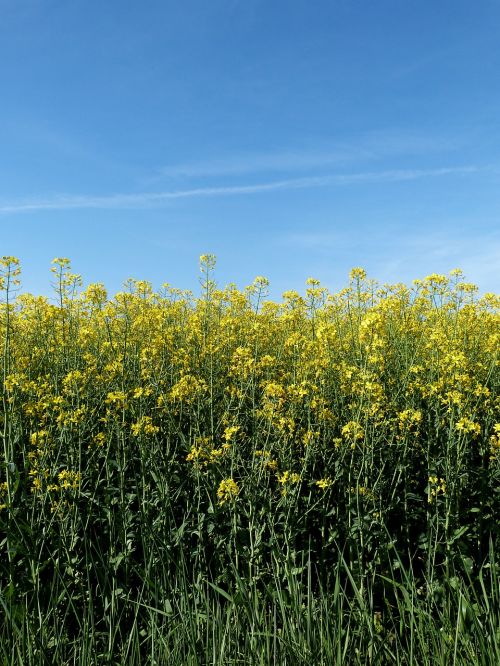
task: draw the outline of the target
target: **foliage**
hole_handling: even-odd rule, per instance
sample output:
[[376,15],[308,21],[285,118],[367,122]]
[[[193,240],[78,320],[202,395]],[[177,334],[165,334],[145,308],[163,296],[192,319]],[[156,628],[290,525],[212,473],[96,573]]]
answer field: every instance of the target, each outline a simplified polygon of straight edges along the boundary
[[110,298],[101,283],[84,288],[66,258],[53,260],[55,300],[19,292],[19,260],[2,258],[0,332],[3,345],[2,460],[0,486],[0,632],[0,664],[237,664],[366,664],[500,664],[498,563],[500,498],[499,296],[479,293],[458,271],[414,281],[413,285],[379,285],[358,268],[352,270],[348,286],[334,295],[310,278],[304,295],[289,290],[280,303],[268,301],[268,281],[261,276],[242,292],[232,285],[220,290],[214,279],[215,257],[201,257],[201,296],[164,285],[158,293],[146,281],[128,280],[123,291]]

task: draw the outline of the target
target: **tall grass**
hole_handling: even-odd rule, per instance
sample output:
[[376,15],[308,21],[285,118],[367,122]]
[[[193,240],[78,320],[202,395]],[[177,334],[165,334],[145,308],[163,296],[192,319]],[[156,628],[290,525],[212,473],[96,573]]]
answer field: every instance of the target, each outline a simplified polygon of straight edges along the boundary
[[482,296],[455,271],[451,276],[432,275],[411,285],[377,285],[360,269],[352,270],[348,287],[334,295],[310,279],[303,295],[286,291],[280,304],[267,300],[267,280],[261,277],[241,292],[231,285],[219,290],[214,280],[215,259],[202,256],[200,297],[165,285],[157,292],[145,281],[128,280],[124,291],[111,298],[100,283],[84,288],[65,258],[53,262],[55,299],[19,294],[19,263],[9,256],[2,259],[3,406],[0,425],[3,437],[0,495],[0,664],[406,664],[500,664],[500,596],[498,560],[500,499],[499,296]]

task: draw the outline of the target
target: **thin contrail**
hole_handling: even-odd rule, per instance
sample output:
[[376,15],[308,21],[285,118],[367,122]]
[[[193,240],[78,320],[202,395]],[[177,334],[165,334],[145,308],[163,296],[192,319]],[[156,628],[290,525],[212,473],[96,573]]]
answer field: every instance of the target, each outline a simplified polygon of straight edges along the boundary
[[164,202],[174,199],[254,194],[272,191],[319,187],[331,185],[346,185],[367,182],[392,182],[414,180],[422,178],[473,173],[486,169],[476,166],[461,166],[429,169],[392,170],[379,172],[367,172],[304,177],[246,185],[205,187],[159,192],[149,192],[134,194],[114,194],[102,196],[82,195],[58,195],[49,199],[29,200],[0,204],[0,213],[2,214],[49,210],[91,209],[111,209],[142,208],[160,205]]

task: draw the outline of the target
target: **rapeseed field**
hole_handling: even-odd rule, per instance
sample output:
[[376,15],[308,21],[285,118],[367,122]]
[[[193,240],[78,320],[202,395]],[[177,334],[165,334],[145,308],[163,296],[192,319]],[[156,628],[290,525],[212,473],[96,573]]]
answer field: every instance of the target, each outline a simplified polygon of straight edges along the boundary
[[54,295],[43,297],[22,293],[20,262],[11,256],[1,259],[2,439],[0,494],[0,664],[159,664],[485,664],[500,664],[499,518],[500,514],[500,295],[482,293],[457,270],[404,284],[380,285],[360,268],[352,269],[345,288],[333,294],[313,278],[307,280],[303,293],[286,291],[279,302],[270,300],[268,279],[258,277],[245,289],[215,284],[215,257],[206,254],[200,258],[200,289],[197,295],[165,284],[157,291],[146,281],[129,279],[121,292],[110,296],[102,283],[84,286],[66,258],[53,260]]

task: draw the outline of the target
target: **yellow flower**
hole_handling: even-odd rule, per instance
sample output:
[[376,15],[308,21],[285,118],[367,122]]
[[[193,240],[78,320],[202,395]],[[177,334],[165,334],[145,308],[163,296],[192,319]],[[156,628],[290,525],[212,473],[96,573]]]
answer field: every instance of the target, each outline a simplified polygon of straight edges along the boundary
[[358,280],[362,280],[366,279],[366,272],[363,268],[359,267],[355,267],[350,271],[349,276],[349,277],[351,281]]
[[160,428],[158,426],[154,426],[152,422],[152,418],[149,416],[142,416],[138,421],[131,425],[131,429],[133,436],[137,437],[142,434],[147,435],[153,435],[159,432]]
[[170,395],[171,400],[184,402],[189,404],[195,401],[197,397],[204,393],[207,389],[207,386],[204,380],[197,378],[191,375],[185,375],[171,388]]
[[282,475],[278,477],[278,482],[281,484],[288,484],[286,483],[294,484],[298,483],[300,480],[300,475],[291,471],[287,470]]
[[232,426],[226,427],[222,436],[223,439],[228,443],[233,439],[234,435],[236,435],[240,429],[240,426],[236,425],[237,426]]
[[32,484],[31,491],[35,493],[41,490],[42,488],[42,480],[37,471],[33,471],[35,472],[30,472],[30,474],[33,478],[32,479]]
[[367,486],[365,486],[358,485],[354,487],[354,486],[349,489],[351,494],[357,494],[357,495],[365,497],[372,500],[376,499],[376,496],[371,489],[366,487]]
[[333,483],[330,477],[326,477],[328,478],[323,478],[316,481],[315,480],[315,485],[319,487],[320,489],[325,490],[333,485]]
[[496,423],[493,428],[494,434],[490,438],[490,448],[491,458],[494,459],[500,456],[500,423]]
[[105,402],[106,404],[111,405],[118,409],[122,409],[126,406],[127,397],[126,393],[122,391],[113,391],[108,393]]
[[288,486],[298,484],[301,480],[301,476],[297,473],[289,471],[291,470],[286,470],[282,475],[278,475],[278,481],[283,487],[281,491],[282,495],[286,495],[287,493]]
[[67,470],[62,470],[57,476],[59,481],[59,485],[61,489],[70,489],[75,490],[79,488],[81,477],[80,473],[75,471]]
[[468,433],[472,434],[473,437],[478,437],[481,433],[481,428],[480,424],[466,417],[462,417],[455,425],[456,430],[465,434]]
[[96,446],[101,447],[103,446],[106,438],[105,434],[102,432],[100,432],[95,435],[93,442]]
[[438,478],[437,476],[433,475],[428,478],[429,485],[428,494],[428,503],[432,503],[438,495],[445,495],[447,490],[446,486],[446,482],[444,478]]
[[304,433],[304,434],[302,438],[302,441],[305,446],[307,446],[313,442],[318,438],[320,433],[317,431],[313,431],[309,430]]
[[196,463],[201,459],[205,458],[206,454],[204,450],[200,445],[200,447],[192,446],[189,453],[186,457],[186,461],[190,462],[194,462]]
[[238,484],[231,478],[226,478],[228,479],[223,479],[220,483],[217,491],[217,495],[219,499],[219,504],[222,505],[227,502],[232,501],[239,495],[240,491]]
[[0,483],[0,512],[4,509],[8,508],[8,504],[2,500],[8,499],[7,498],[8,492],[8,484],[7,482],[4,482]]
[[351,442],[351,447],[354,448],[356,442],[362,440],[364,437],[364,430],[359,422],[355,421],[350,421],[342,427],[341,433],[347,440]]

